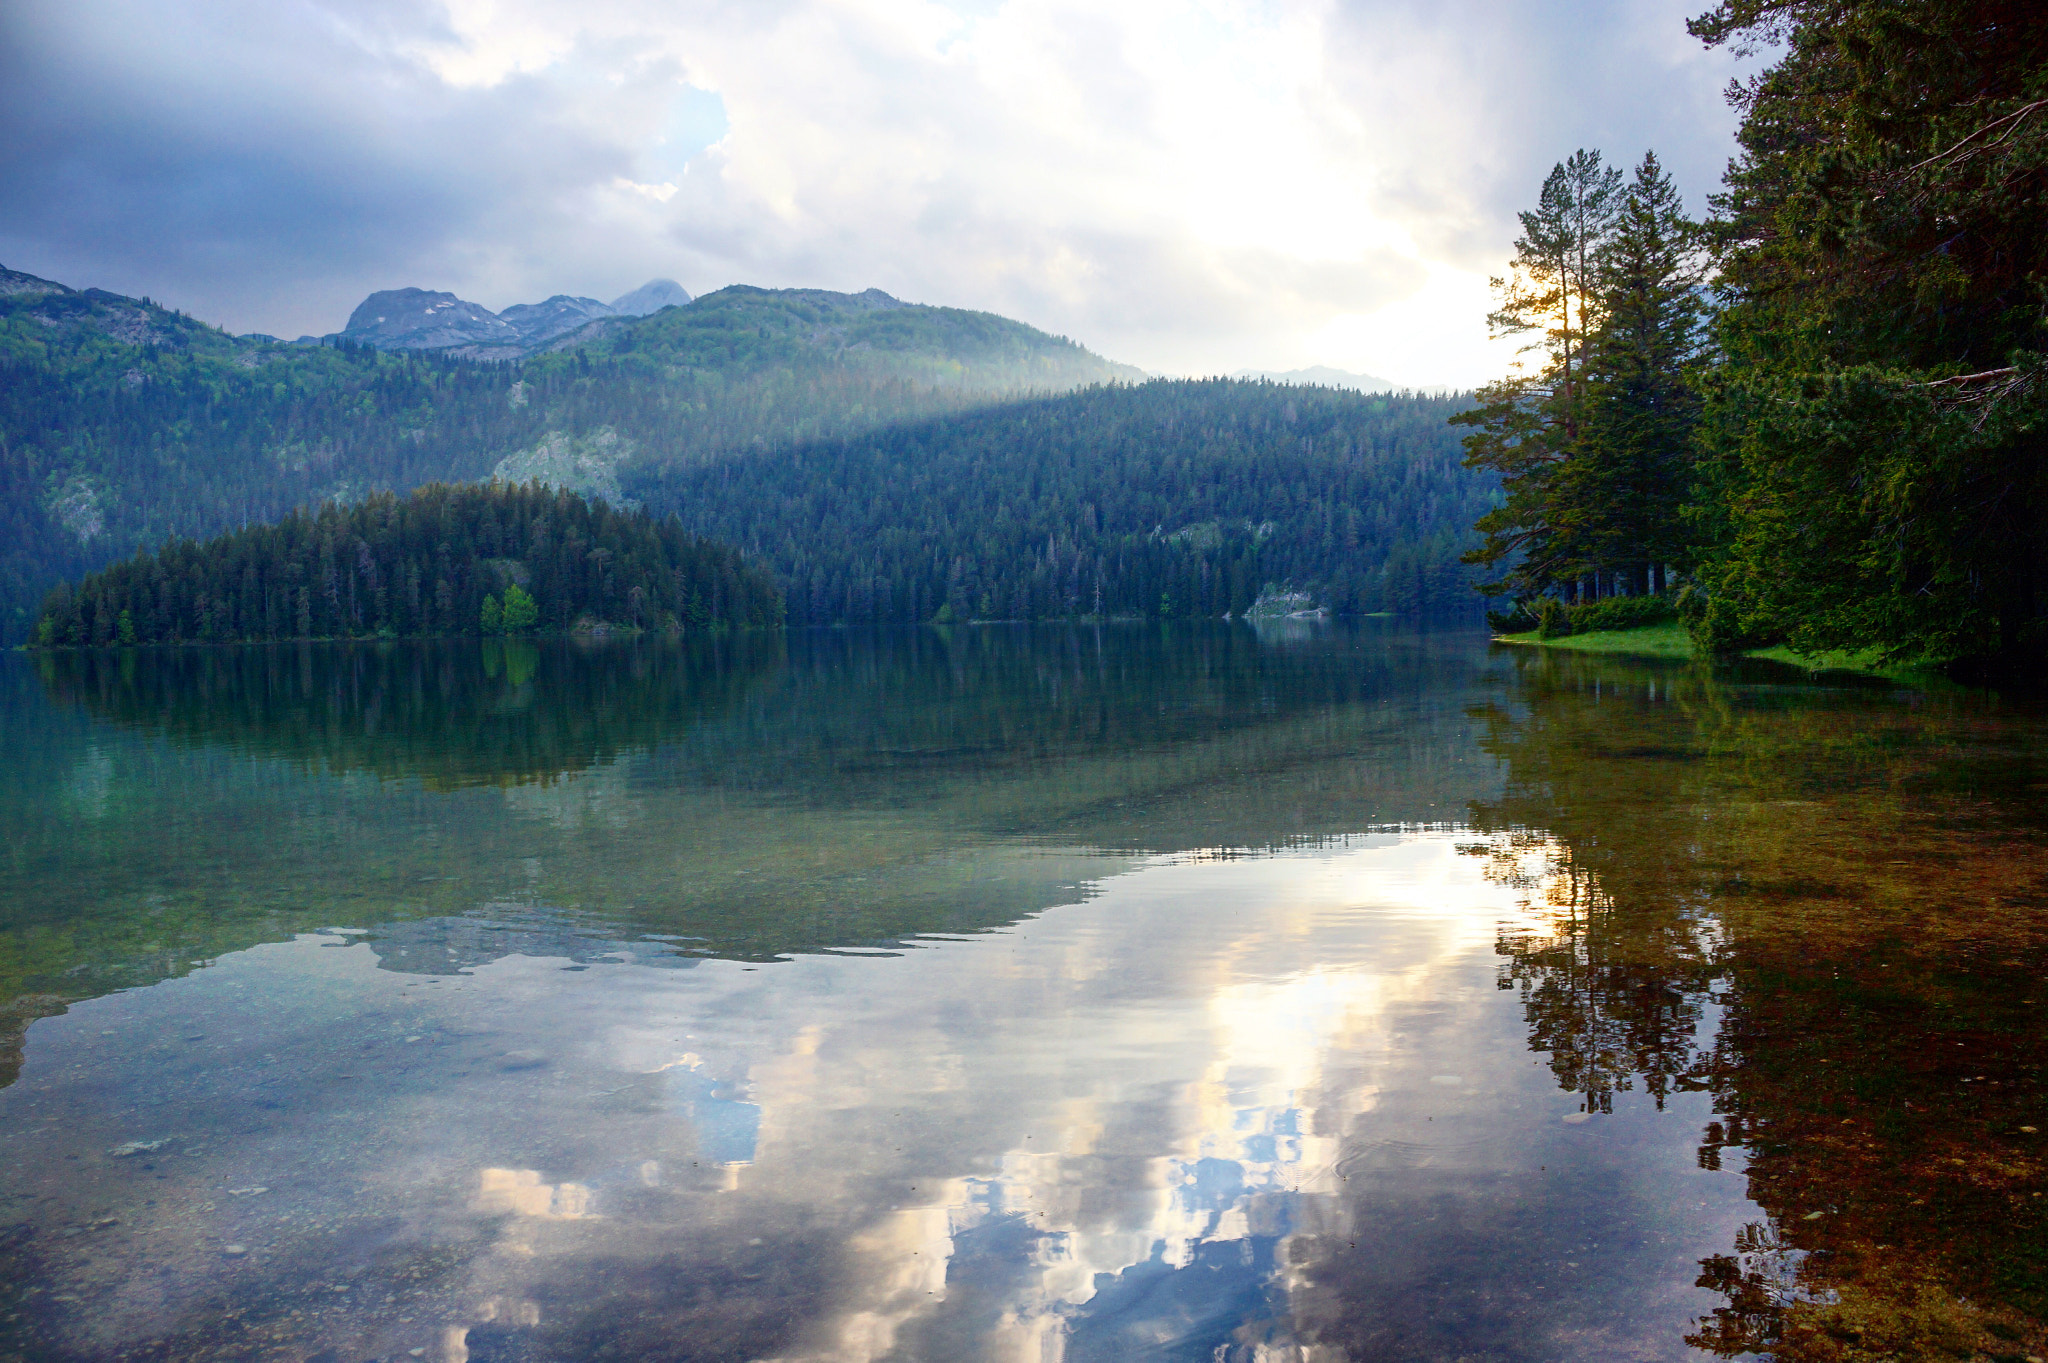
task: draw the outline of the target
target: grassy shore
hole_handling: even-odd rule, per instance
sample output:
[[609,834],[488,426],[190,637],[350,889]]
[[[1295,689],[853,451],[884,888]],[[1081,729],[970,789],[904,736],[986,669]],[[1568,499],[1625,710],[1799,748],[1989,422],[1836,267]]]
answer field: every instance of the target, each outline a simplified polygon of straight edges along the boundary
[[[1676,621],[1624,630],[1598,631],[1540,640],[1535,632],[1496,636],[1498,642],[1585,652],[1690,660],[1697,655],[1685,627]],[[1874,651],[1828,653],[1814,656],[1800,655],[1782,644],[1744,652],[1743,657],[1781,663],[1816,672],[1846,672],[1901,680],[1927,677],[1931,670],[1923,666],[1879,663]]]

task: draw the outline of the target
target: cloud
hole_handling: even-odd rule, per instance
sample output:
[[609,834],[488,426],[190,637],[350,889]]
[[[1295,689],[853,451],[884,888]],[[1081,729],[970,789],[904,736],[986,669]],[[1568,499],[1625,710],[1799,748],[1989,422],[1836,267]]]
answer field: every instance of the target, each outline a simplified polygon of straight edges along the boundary
[[1126,0],[1115,7],[1069,0],[585,0],[13,0],[0,24],[0,261],[74,282],[150,294],[238,330],[327,331],[370,290],[411,284],[450,289],[496,308],[562,291],[607,297],[664,274],[699,292],[733,282],[860,289],[1005,312],[1150,368],[1186,373],[1324,362],[1418,383],[1475,381],[1505,362],[1483,339],[1483,278],[1504,259],[1514,220],[1553,161],[1585,144],[1629,161],[1654,144],[1697,198],[1728,156],[1731,118],[1718,99],[1733,62],[1684,36],[1685,4],[1650,0],[1511,5],[1470,0]]

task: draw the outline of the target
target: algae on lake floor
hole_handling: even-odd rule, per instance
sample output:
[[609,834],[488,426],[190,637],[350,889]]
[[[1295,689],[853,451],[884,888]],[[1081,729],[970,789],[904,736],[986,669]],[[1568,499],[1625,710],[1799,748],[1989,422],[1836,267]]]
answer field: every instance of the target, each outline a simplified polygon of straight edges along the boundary
[[1717,1112],[1699,1147],[1703,1168],[1741,1150],[1752,1194],[1772,1220],[1702,1265],[1702,1281],[1728,1298],[1694,1340],[1716,1354],[1766,1351],[1783,1360],[2001,1355],[2016,1339],[2048,1352],[2048,1090],[2048,1030],[2040,1025],[2048,960],[2048,823],[2038,793],[2048,779],[2048,737],[2040,717],[1961,691],[1901,708],[1876,691],[1853,688],[1802,696],[1720,685],[1702,671],[1645,673],[1618,660],[1561,652],[1526,655],[1515,695],[1527,711],[1494,710],[1487,747],[1508,765],[1507,796],[1474,805],[1475,851],[1550,909],[1549,931],[1502,936],[1503,982],[1523,994],[1533,1048],[1548,1054],[1559,1081],[1600,1109],[1621,1089],[1711,1091]]

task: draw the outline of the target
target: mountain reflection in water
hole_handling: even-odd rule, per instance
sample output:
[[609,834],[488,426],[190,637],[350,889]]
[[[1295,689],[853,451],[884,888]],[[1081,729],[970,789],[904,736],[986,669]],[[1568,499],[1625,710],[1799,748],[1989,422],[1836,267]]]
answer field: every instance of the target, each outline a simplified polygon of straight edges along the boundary
[[2010,1357],[2042,1352],[2040,721],[1991,697],[1539,654],[1393,628],[1178,627],[804,633],[671,643],[359,646],[59,655],[1,663],[0,1006],[15,1020],[0,1105],[0,1356],[83,1358],[1431,1359]]

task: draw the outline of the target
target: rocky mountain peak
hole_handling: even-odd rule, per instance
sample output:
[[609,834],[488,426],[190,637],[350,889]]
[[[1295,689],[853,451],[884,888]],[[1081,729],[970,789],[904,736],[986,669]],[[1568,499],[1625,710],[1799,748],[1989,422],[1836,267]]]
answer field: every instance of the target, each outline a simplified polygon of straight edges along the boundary
[[383,349],[434,349],[458,346],[488,345],[519,346],[522,337],[512,325],[486,309],[450,294],[413,287],[374,292],[352,313],[342,336]]
[[557,294],[537,304],[512,305],[497,315],[516,331],[522,344],[532,346],[576,330],[596,319],[617,315],[613,307],[595,299]]
[[682,306],[692,301],[692,296],[673,280],[655,279],[613,300],[610,306],[614,313],[621,316],[637,317],[651,314],[669,306]]

